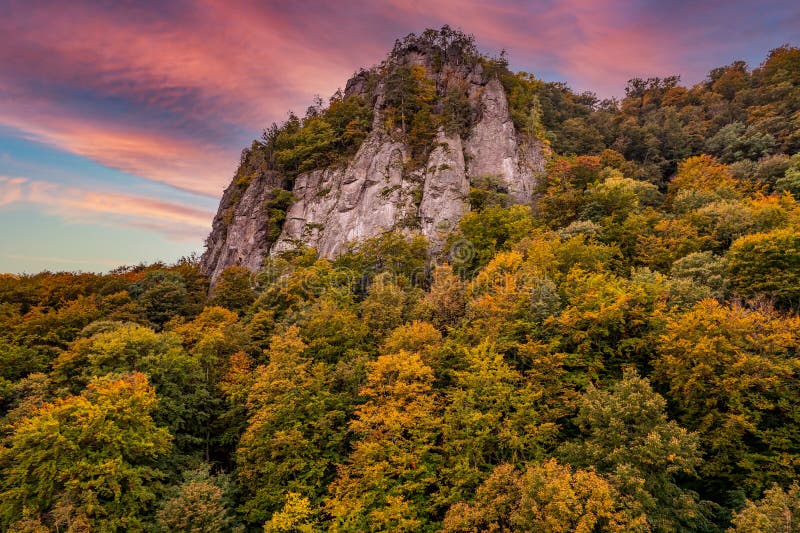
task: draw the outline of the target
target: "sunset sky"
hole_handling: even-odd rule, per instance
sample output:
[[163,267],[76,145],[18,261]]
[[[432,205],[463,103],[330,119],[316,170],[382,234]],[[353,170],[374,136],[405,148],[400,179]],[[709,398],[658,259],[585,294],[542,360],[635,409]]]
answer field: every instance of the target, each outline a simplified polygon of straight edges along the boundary
[[194,251],[200,253],[219,198],[235,170],[241,149],[273,121],[282,121],[290,109],[302,113],[316,94],[328,97],[359,67],[380,63],[397,37],[446,24],[475,35],[480,49],[494,54],[505,47],[513,69],[530,71],[540,78],[568,82],[575,90],[592,90],[602,97],[620,96],[628,78],[681,74],[684,85],[700,82],[710,69],[741,59],[756,67],[769,50],[783,44],[800,45],[800,1],[784,1],[544,1],[292,1],[270,2],[223,1],[117,2],[0,1],[0,272],[33,272],[41,270],[107,270],[119,265],[158,260],[170,261]]

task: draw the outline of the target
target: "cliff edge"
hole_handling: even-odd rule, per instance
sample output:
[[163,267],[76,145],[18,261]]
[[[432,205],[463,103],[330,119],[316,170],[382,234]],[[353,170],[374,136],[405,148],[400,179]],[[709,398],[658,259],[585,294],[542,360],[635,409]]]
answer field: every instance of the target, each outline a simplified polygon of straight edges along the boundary
[[244,153],[238,171],[222,197],[202,259],[202,269],[214,280],[227,267],[238,264],[257,271],[265,257],[303,245],[315,248],[321,256],[334,257],[349,243],[398,229],[424,234],[435,253],[441,250],[447,236],[470,206],[468,198],[471,186],[488,183],[514,203],[531,203],[538,178],[543,172],[550,148],[512,114],[503,75],[508,73],[504,59],[490,59],[478,53],[472,38],[446,27],[399,40],[385,61],[376,67],[358,72],[325,108],[319,101],[301,119],[293,115],[282,126],[274,125]]

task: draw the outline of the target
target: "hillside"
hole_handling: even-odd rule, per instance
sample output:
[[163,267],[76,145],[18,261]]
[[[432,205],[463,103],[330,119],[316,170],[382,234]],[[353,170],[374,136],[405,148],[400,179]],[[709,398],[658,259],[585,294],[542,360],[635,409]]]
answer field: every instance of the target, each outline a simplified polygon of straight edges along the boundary
[[[516,203],[530,203],[550,149],[526,121],[537,120],[534,109],[510,109],[501,76],[512,76],[504,62],[481,56],[471,38],[445,28],[400,40],[384,62],[377,66],[357,73],[325,106],[321,100],[310,107],[302,119],[292,115],[282,126],[274,125],[242,155],[240,167],[223,196],[202,262],[213,281],[227,266],[240,264],[257,271],[266,255],[275,255],[300,246],[311,246],[329,259],[341,253],[348,243],[374,237],[395,229],[421,233],[438,252],[467,209],[470,185],[489,181]],[[520,78],[530,93],[522,107],[532,106],[534,81]],[[523,118],[515,123],[512,112]]]
[[485,57],[467,35],[444,28],[401,39],[383,63],[358,73],[329,101],[271,127],[242,154],[241,163],[222,199],[203,259],[120,268],[107,274],[57,273],[0,277],[0,530],[22,532],[75,531],[393,531],[705,531],[796,531],[800,522],[800,56],[799,48],[775,48],[757,69],[738,62],[714,70],[695,87],[682,87],[678,78],[631,80],[621,101],[604,101],[509,69],[505,57]]

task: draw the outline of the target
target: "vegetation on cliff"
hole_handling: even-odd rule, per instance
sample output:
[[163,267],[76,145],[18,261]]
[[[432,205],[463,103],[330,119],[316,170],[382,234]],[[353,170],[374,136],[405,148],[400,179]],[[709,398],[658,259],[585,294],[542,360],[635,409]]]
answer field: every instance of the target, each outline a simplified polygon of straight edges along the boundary
[[[57,273],[0,277],[0,529],[11,531],[734,531],[795,531],[800,520],[800,278],[800,207],[797,196],[800,49],[779,48],[752,72],[739,63],[715,70],[697,87],[682,88],[676,80],[632,80],[624,100],[602,103],[561,86],[508,72],[503,60],[456,53],[435,32],[398,43],[396,51],[435,50],[433,65],[481,65],[483,76],[500,75],[521,134],[547,139],[555,149],[533,206],[512,205],[491,176],[471,183],[470,206],[439,257],[429,257],[426,239],[410,232],[393,232],[350,246],[334,260],[303,247],[267,259],[259,273],[235,265],[222,273],[212,291],[193,257],[171,265],[140,265],[103,274]],[[303,119],[292,117],[244,155],[251,169],[291,176],[351,156],[373,123],[368,97],[360,93],[315,106]],[[387,100],[383,118],[408,136],[423,121],[446,118],[455,132],[468,120],[462,97],[428,84],[412,66],[395,74],[409,87]],[[279,219],[290,199],[277,193],[270,215]],[[236,177],[247,188],[248,172]]]

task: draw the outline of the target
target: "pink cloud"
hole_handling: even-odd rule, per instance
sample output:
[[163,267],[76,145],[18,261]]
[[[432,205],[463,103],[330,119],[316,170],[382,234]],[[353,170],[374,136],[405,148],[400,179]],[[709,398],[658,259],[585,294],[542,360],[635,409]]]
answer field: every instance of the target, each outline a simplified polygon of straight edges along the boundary
[[12,204],[21,200],[26,182],[25,178],[0,176],[0,207]]
[[[412,0],[265,3],[245,0],[153,3],[94,3],[77,0],[55,4],[13,1],[6,4],[13,15],[0,18],[0,67],[0,125],[10,126],[35,139],[145,178],[216,197],[230,178],[240,149],[272,121],[283,119],[290,108],[302,113],[314,94],[329,95],[357,68],[379,62],[395,39],[409,32],[447,24],[476,35],[478,44],[492,51],[508,48],[513,65],[563,78],[579,90],[595,90],[602,96],[620,95],[628,77],[682,74],[695,81],[720,62],[709,61],[708,51],[732,46],[729,39],[709,36],[710,20],[721,20],[717,33],[752,27],[747,17],[757,9],[740,0],[699,5],[682,2],[555,0],[526,1]],[[798,8],[779,9],[779,2],[769,0],[769,10],[788,20],[797,20]],[[725,55],[724,63],[738,58]]]
[[560,72],[582,90],[596,91],[602,96],[619,95],[628,79],[635,76],[680,74],[681,54],[688,49],[688,44],[681,42],[676,33],[666,26],[653,23],[637,2],[630,0],[613,3],[584,0],[569,0],[554,2],[502,2],[489,4],[475,0],[442,0],[434,2],[391,0],[384,11],[402,21],[419,15],[433,20],[432,24],[449,24],[475,34],[480,45],[510,50],[512,62],[529,64],[547,70]]
[[193,5],[179,22],[87,6],[77,2],[60,5],[57,17],[49,7],[19,7],[19,16],[0,19],[0,32],[8,36],[0,52],[0,62],[10,67],[0,71],[0,123],[24,132],[26,136],[133,174],[206,195],[219,196],[232,175],[242,146],[273,120],[280,120],[299,102],[310,103],[313,93],[331,94],[351,73],[353,59],[301,40],[269,10],[256,10],[228,3],[202,2]]
[[49,214],[57,216],[69,223],[91,223],[144,228],[158,231],[175,240],[196,240],[201,238],[209,231],[212,212],[174,202],[116,192],[90,190],[67,186],[52,182],[0,176],[0,205],[32,205]]
[[185,190],[214,197],[218,196],[235,169],[237,150],[218,146],[211,143],[144,130],[136,125],[110,124],[75,115],[71,110],[45,103],[38,106],[33,105],[17,107],[0,101],[0,122],[22,132],[20,136],[89,158],[109,167]]

